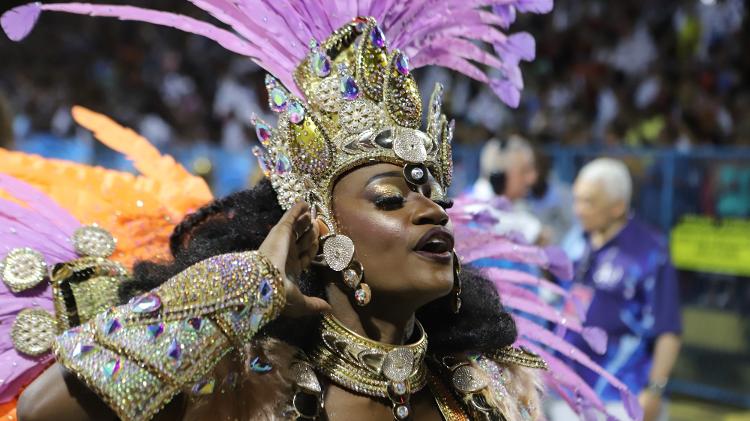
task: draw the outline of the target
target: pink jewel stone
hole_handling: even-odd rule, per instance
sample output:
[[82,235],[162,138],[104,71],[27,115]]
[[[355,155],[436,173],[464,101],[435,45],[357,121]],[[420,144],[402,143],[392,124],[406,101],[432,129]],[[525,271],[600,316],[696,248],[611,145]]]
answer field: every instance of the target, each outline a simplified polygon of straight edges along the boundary
[[288,106],[288,110],[289,120],[295,124],[299,124],[303,122],[305,117],[305,110],[303,106],[299,102],[295,101]]
[[271,137],[272,133],[271,128],[267,124],[260,120],[255,120],[254,124],[255,126],[256,135],[259,140],[263,145],[267,145]]

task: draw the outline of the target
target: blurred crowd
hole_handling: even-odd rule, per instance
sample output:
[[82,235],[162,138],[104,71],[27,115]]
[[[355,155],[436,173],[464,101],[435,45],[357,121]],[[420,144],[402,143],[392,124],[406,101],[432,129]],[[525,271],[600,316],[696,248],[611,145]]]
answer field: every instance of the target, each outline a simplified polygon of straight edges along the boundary
[[[418,79],[426,85],[438,80],[447,83],[450,114],[458,120],[460,142],[478,143],[514,132],[544,144],[618,146],[635,146],[750,145],[750,59],[745,52],[750,35],[744,22],[747,11],[742,0],[663,1],[658,3],[557,0],[554,13],[526,18],[516,25],[536,35],[538,60],[524,66],[526,88],[519,111],[507,108],[478,83],[438,70],[424,70]],[[10,109],[15,115],[14,130],[17,140],[38,136],[70,137],[75,129],[68,112],[70,106],[78,103],[109,115],[143,133],[159,146],[200,142],[217,143],[230,150],[243,149],[256,140],[248,124],[251,113],[266,114],[262,71],[248,60],[233,56],[205,39],[144,25],[48,14],[25,42],[16,45],[6,39],[0,40],[0,93],[7,95]],[[152,6],[194,15],[200,12],[186,2],[158,0]]]
[[520,111],[510,110],[493,102],[488,93],[478,92],[479,86],[461,80],[453,85],[461,91],[469,84],[468,93],[453,95],[457,100],[453,112],[493,133],[515,131],[539,142],[554,142],[564,145],[674,147],[685,149],[695,145],[750,145],[750,61],[746,52],[749,38],[746,7],[741,0],[709,1],[620,2],[557,0],[553,14],[533,18],[519,25],[533,33],[537,40],[537,60],[523,68],[526,84]]

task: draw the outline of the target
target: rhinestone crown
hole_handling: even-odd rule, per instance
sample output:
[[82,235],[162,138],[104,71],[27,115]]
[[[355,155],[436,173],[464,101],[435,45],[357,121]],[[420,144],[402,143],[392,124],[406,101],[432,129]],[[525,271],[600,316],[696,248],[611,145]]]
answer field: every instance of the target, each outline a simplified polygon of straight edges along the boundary
[[316,207],[319,216],[334,230],[336,226],[331,213],[331,193],[335,182],[345,172],[368,163],[385,162],[400,165],[419,165],[429,169],[441,188],[446,191],[451,182],[452,164],[450,144],[453,132],[453,121],[449,123],[441,111],[442,86],[437,84],[430,99],[426,131],[418,130],[422,125],[422,102],[417,84],[409,70],[408,58],[398,50],[388,51],[385,36],[374,18],[366,17],[353,20],[336,31],[320,45],[315,39],[310,42],[310,54],[295,68],[294,79],[305,99],[295,96],[271,75],[266,78],[270,108],[279,114],[278,127],[274,129],[267,123],[254,116],[253,121],[259,139],[264,148],[256,148],[254,152],[266,176],[270,178],[283,208],[287,209],[301,199]]

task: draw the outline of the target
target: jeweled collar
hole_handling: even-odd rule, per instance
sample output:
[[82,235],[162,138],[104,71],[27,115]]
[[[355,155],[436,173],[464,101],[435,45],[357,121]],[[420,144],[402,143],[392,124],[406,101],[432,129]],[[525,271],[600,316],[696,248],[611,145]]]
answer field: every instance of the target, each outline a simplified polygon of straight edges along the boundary
[[406,419],[410,415],[409,398],[411,394],[420,390],[427,384],[427,369],[425,363],[425,356],[427,349],[427,337],[420,323],[416,322],[416,334],[418,338],[414,343],[406,345],[395,345],[378,342],[364,337],[347,328],[331,315],[325,315],[322,320],[321,339],[309,355],[310,361],[316,370],[336,384],[354,392],[374,397],[387,398],[392,402],[395,419]]

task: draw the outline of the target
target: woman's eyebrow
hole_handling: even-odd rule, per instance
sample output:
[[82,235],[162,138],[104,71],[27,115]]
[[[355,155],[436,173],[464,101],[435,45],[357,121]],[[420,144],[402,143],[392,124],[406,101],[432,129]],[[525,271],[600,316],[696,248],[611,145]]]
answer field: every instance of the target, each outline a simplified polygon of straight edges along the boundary
[[394,177],[403,178],[403,173],[399,171],[391,171],[372,176],[367,182],[366,185],[368,185],[379,179],[384,178],[392,178]]

